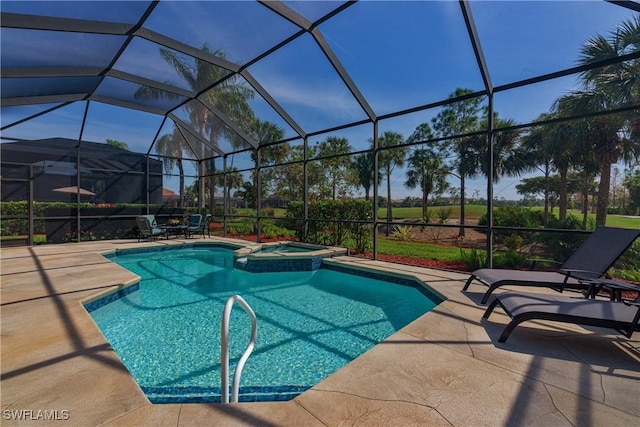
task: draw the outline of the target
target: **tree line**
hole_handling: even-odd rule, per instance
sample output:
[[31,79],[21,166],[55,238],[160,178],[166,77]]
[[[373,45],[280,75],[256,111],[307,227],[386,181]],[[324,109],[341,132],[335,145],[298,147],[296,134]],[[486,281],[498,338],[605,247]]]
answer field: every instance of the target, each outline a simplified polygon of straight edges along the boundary
[[[391,179],[396,169],[405,168],[404,186],[421,192],[423,214],[425,218],[429,200],[449,190],[449,177],[453,176],[459,183],[460,223],[465,224],[466,180],[482,176],[497,182],[504,176],[516,177],[537,172],[542,175],[521,181],[517,191],[527,195],[543,193],[545,222],[549,219],[549,209],[557,204],[561,222],[566,218],[570,194],[581,194],[585,213],[589,194],[596,194],[596,225],[604,225],[609,205],[612,166],[622,160],[632,167],[632,172],[624,182],[629,188],[630,206],[640,206],[634,198],[633,185],[637,181],[640,150],[640,59],[617,62],[609,60],[637,51],[640,44],[640,17],[636,16],[605,35],[597,35],[586,41],[579,53],[577,64],[585,66],[602,61],[606,65],[581,72],[579,89],[559,97],[548,112],[540,115],[531,125],[521,126],[513,120],[492,112],[493,131],[489,140],[489,113],[485,96],[473,98],[471,89],[459,88],[449,95],[449,100],[429,122],[422,123],[406,138],[398,132],[386,131],[377,137],[377,145],[370,139],[370,149],[356,154],[346,137],[330,136],[306,147],[283,142],[284,132],[278,125],[256,118],[248,102],[256,93],[239,75],[225,76],[226,70],[199,60],[193,67],[169,49],[161,48],[162,57],[181,74],[195,92],[215,81],[222,81],[202,95],[202,102],[193,101],[185,105],[182,112],[188,124],[176,124],[171,132],[160,137],[155,144],[156,153],[165,157],[165,171],[170,172],[177,168],[180,178],[181,204],[189,192],[201,195],[213,207],[215,189],[224,186],[251,206],[255,206],[259,188],[263,197],[277,197],[287,200],[303,200],[305,185],[305,165],[307,195],[311,200],[334,199],[351,197],[362,189],[368,201],[375,181],[384,186],[387,200],[391,200]],[[220,154],[217,148],[220,137],[225,137],[236,151],[249,150],[256,167],[244,175],[233,164],[233,153],[225,169],[216,168],[214,158]],[[185,188],[183,162],[186,158],[202,159],[195,188]],[[257,149],[251,148],[239,133],[225,124],[208,106],[224,112],[231,121],[238,124],[239,130],[259,144]],[[167,92],[143,87],[135,95],[142,98],[172,96]],[[224,59],[224,53],[202,46],[207,53]],[[493,169],[489,170],[489,149],[493,147]],[[387,203],[387,218],[391,220],[391,203]],[[374,170],[374,157],[377,152],[378,170]]]

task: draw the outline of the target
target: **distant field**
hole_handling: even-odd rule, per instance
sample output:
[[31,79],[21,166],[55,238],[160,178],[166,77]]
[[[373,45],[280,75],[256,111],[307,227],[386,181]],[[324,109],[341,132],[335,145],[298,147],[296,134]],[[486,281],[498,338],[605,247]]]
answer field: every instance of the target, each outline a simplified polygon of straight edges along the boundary
[[[640,229],[640,217],[630,217],[622,215],[607,215],[607,226],[626,228],[636,228]],[[411,219],[420,220],[422,215],[422,209],[419,207],[403,207],[399,208],[393,208],[392,213],[394,220],[401,219]],[[465,208],[465,215],[467,220],[477,220],[485,214],[487,208],[483,205],[467,205]],[[460,215],[460,210],[459,206],[435,206],[428,209],[433,218],[437,218],[440,210],[448,211],[450,209],[449,219],[459,219]],[[386,218],[386,208],[380,208],[378,214],[380,219]],[[569,214],[582,218],[582,213],[578,210],[570,210]],[[542,210],[544,207],[532,207],[532,209],[538,210]],[[590,219],[595,219],[595,214],[589,214]],[[557,215],[559,209],[555,208],[554,213]]]

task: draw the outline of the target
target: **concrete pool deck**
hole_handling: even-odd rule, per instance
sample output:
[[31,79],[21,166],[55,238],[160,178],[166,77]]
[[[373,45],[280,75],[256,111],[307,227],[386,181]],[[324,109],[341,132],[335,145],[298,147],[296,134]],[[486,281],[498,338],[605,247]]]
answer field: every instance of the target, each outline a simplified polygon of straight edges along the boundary
[[[134,275],[99,254],[116,249],[183,243],[184,239],[152,242],[114,241],[8,248],[0,250],[1,342],[1,392],[2,425],[61,425],[156,426],[199,425],[320,426],[354,425],[371,426],[444,425],[481,426],[573,426],[577,425],[618,426],[640,425],[640,333],[628,340],[607,330],[540,321],[527,322],[519,326],[504,345],[496,341],[508,318],[498,308],[488,321],[480,321],[485,307],[478,304],[484,287],[472,285],[467,293],[460,291],[468,275],[348,257],[334,258],[337,262],[387,271],[393,274],[412,274],[445,296],[447,300],[300,396],[289,402],[229,404],[150,404],[81,304],[95,295],[136,280]],[[206,242],[230,240],[212,238]]]

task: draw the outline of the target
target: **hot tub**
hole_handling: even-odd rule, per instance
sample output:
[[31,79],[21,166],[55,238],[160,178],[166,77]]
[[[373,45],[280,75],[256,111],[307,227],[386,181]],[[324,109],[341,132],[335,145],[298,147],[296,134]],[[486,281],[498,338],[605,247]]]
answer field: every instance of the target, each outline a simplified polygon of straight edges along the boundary
[[297,242],[284,241],[282,242],[266,243],[257,248],[245,248],[239,249],[234,252],[234,267],[249,272],[275,272],[298,271],[313,271],[319,269],[323,258],[331,257],[339,255],[347,255],[347,248],[316,245]]

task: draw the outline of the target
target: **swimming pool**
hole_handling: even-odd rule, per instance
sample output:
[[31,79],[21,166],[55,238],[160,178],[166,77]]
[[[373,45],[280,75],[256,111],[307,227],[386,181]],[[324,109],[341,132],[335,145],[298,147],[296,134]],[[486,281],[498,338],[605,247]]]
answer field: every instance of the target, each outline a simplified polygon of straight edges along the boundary
[[[213,247],[187,247],[179,249],[118,255],[110,259],[141,276],[139,289],[92,311],[91,315],[126,367],[152,402],[220,402],[220,323],[225,302],[232,295],[239,294],[251,305],[258,319],[258,335],[256,347],[244,369],[240,386],[240,401],[288,400],[314,385],[402,327],[433,308],[440,301],[428,298],[415,286],[403,286],[367,277],[348,274],[325,267],[315,271],[253,274],[233,268],[233,252],[229,249]],[[232,311],[230,326],[231,373],[249,340],[250,322],[243,310],[237,308]]]

